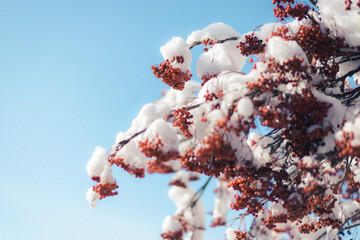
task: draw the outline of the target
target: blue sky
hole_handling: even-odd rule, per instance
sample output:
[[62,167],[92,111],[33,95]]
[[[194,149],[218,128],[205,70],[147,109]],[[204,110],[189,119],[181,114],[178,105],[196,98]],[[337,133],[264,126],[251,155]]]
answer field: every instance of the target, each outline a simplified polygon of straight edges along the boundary
[[[150,66],[163,61],[159,48],[174,36],[180,36],[186,39],[187,35],[214,22],[223,22],[231,26],[241,33],[245,33],[262,24],[274,21],[271,0],[179,1],[61,0],[14,0],[8,1],[0,0],[0,187],[0,239],[54,240],[61,239],[109,239],[150,240],[159,238],[163,218],[175,211],[174,203],[167,197],[169,176],[152,175],[139,180],[118,169],[113,172],[119,184],[119,196],[99,201],[97,209],[90,209],[85,198],[85,193],[92,183],[86,173],[86,163],[97,145],[109,149],[114,142],[117,132],[126,130],[142,105],[156,100],[166,86],[152,75]],[[210,230],[206,239],[223,239],[223,230]],[[213,203],[213,194],[209,188],[204,200],[209,212]]]

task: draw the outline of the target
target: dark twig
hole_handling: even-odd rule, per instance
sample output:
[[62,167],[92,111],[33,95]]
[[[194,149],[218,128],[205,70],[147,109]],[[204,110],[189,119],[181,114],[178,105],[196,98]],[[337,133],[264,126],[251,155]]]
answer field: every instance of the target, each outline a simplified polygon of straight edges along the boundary
[[315,6],[317,6],[317,0],[309,0],[310,2],[311,3]]
[[142,130],[134,134],[130,137],[127,139],[123,140],[116,144],[117,145],[113,147],[110,153],[110,158],[114,158],[119,150],[125,145],[133,139],[139,135],[145,132],[147,130],[145,129]]
[[[231,38],[223,39],[224,40],[219,40],[215,41],[215,45],[217,43],[224,43],[224,42],[237,40],[240,38],[238,37],[229,37]],[[193,43],[192,43],[189,49],[191,50],[192,48],[198,45],[202,44],[202,42],[201,41],[197,41]]]

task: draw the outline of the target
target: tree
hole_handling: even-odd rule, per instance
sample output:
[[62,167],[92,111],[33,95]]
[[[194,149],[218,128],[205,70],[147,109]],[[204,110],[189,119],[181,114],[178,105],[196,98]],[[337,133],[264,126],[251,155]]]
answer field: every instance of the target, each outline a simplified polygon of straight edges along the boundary
[[[205,213],[200,197],[212,177],[218,180],[212,226],[225,225],[228,206],[234,211],[245,210],[239,217],[254,216],[250,230],[239,224],[238,230],[230,227],[226,230],[227,239],[282,239],[286,236],[292,239],[339,239],[345,231],[358,225],[360,220],[360,170],[359,166],[360,150],[360,88],[357,84],[360,75],[360,0],[356,4],[350,0],[310,0],[308,4],[301,1],[289,0],[273,0],[276,23],[266,24],[251,32],[242,35],[223,23],[216,23],[193,33],[185,40],[176,36],[160,49],[165,61],[152,67],[155,76],[171,87],[158,102],[144,105],[128,131],[117,135],[115,144],[109,153],[100,147],[96,148],[87,166],[87,172],[97,184],[86,193],[92,208],[96,205],[97,200],[117,194],[117,184],[111,173],[112,167],[118,166],[136,177],[145,177],[145,171],[152,173],[175,173],[170,184],[169,195],[178,208],[174,215],[166,217],[163,223],[162,239],[202,239]],[[193,76],[190,70],[192,58],[191,49],[202,44],[205,52],[197,59],[196,74],[202,82],[190,81]],[[195,192],[187,186],[189,182],[199,179],[202,174],[209,178],[199,191]],[[254,66],[247,75],[241,71],[247,60]],[[263,126],[269,129],[264,136],[258,132]]]

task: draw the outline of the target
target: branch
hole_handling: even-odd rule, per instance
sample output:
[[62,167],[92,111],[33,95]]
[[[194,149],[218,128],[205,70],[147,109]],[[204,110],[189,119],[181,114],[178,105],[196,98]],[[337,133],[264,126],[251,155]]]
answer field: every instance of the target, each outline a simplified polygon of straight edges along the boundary
[[311,3],[315,6],[317,6],[317,0],[309,0],[310,2]]
[[[350,71],[341,77],[337,79],[333,80],[333,82],[337,82],[344,81],[347,77],[351,77],[352,76],[356,73],[360,71],[360,65],[359,67],[351,71]],[[343,94],[338,94],[341,95]]]
[[127,139],[123,140],[116,144],[116,146],[111,149],[113,150],[111,150],[109,158],[114,158],[119,150],[126,144],[139,135],[145,132],[146,130],[146,128],[136,133]]
[[[238,37],[231,37],[226,39],[220,40],[215,41],[215,45],[217,43],[224,43],[224,42],[237,40],[240,38]],[[192,48],[198,45],[202,44],[202,42],[201,41],[198,41],[194,42],[191,44],[189,49],[191,50]]]
[[195,193],[188,206],[187,205],[187,209],[189,207],[193,208],[196,204],[197,202],[200,198],[205,190],[207,186],[210,182],[212,178],[212,177],[211,175],[208,179],[200,189]]
[[[343,231],[349,229],[354,228],[352,227],[356,227],[360,225],[360,222],[355,224],[354,224],[344,227],[348,222],[357,217],[360,215],[360,210],[356,210],[358,211],[355,211],[354,215],[350,217],[345,220],[342,226],[339,230],[338,234]],[[324,233],[319,236],[316,240],[320,240],[324,235],[325,237],[326,232],[326,230]]]

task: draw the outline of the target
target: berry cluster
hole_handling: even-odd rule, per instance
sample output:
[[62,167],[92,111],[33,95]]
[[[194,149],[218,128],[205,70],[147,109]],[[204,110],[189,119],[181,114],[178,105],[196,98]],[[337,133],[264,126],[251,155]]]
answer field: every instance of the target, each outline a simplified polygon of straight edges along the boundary
[[178,232],[172,232],[162,233],[161,236],[163,239],[164,240],[182,240],[183,238],[182,239],[183,233],[180,231],[176,231]]
[[239,48],[241,52],[241,54],[246,56],[255,55],[263,53],[264,49],[265,49],[265,45],[262,40],[258,38],[253,33],[250,35],[245,35],[245,42],[240,42],[239,45],[236,46],[236,48]]
[[231,172],[236,165],[237,160],[235,155],[235,151],[231,148],[230,144],[225,141],[223,136],[218,132],[214,132],[211,136],[206,137],[201,141],[203,146],[195,151],[190,147],[180,159],[183,166],[188,170],[206,174],[206,175],[219,177],[221,173]]
[[118,192],[114,190],[118,188],[118,186],[116,183],[110,184],[112,183],[98,183],[98,185],[93,186],[93,191],[97,193],[98,193],[99,200],[109,196],[113,196],[118,194]]
[[144,141],[139,141],[138,145],[142,152],[145,156],[152,159],[153,160],[151,160],[147,162],[148,170],[149,173],[170,173],[174,172],[174,171],[171,166],[167,165],[166,162],[179,158],[179,153],[176,151],[169,151],[165,153],[161,148],[164,146],[161,140],[157,135],[153,141],[147,139]]
[[205,86],[203,85],[208,81],[213,78],[215,78],[219,75],[215,74],[213,75],[203,75],[201,78],[202,81],[201,86]]
[[184,137],[189,138],[193,136],[190,132],[189,130],[189,126],[193,123],[189,121],[192,117],[192,116],[189,111],[188,111],[185,109],[177,109],[173,114],[175,117],[173,124],[174,127],[179,127],[181,132],[183,133]]
[[208,90],[207,92],[204,96],[206,104],[208,102],[210,102],[223,97],[224,95],[223,91],[224,90],[220,89],[215,92],[211,92],[210,94]]
[[297,4],[293,5],[294,4],[294,0],[273,0],[272,3],[277,5],[274,9],[274,16],[278,18],[279,18],[280,22],[289,17],[296,18],[298,18],[299,21],[303,19],[307,14],[310,8],[308,5],[301,4]]
[[[345,0],[345,9],[346,11],[351,10],[352,1],[350,0]],[[360,9],[360,0],[359,0],[357,4],[357,5]]]
[[157,78],[161,78],[163,82],[167,84],[177,90],[183,90],[185,86],[185,83],[191,79],[192,75],[190,72],[191,71],[183,72],[179,69],[181,68],[173,68],[172,63],[176,61],[176,62],[181,64],[185,61],[184,60],[183,56],[175,56],[171,61],[168,59],[162,63],[159,64],[159,66],[152,66],[151,69],[152,69],[154,74]]
[[213,40],[208,38],[209,39],[203,40],[202,39],[202,43],[205,47],[203,49],[206,53],[209,49],[210,48],[217,43],[217,42]]
[[356,157],[360,156],[360,146],[354,146],[353,147],[352,142],[354,139],[354,132],[348,132],[344,131],[342,132],[343,140],[339,141],[336,141],[336,145],[339,152],[339,157],[344,157],[348,156],[352,157]]
[[122,158],[109,158],[108,160],[112,166],[114,163],[116,166],[120,166],[122,168],[127,172],[135,175],[135,177],[141,178],[145,177],[145,169],[140,168],[136,168],[136,167],[129,165],[131,164],[126,164]]

